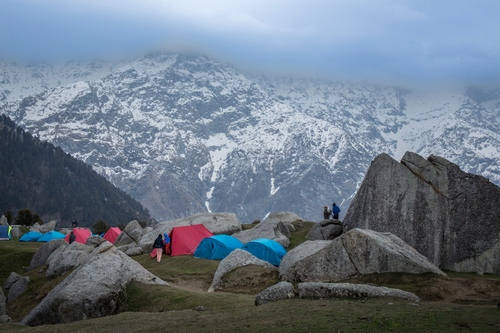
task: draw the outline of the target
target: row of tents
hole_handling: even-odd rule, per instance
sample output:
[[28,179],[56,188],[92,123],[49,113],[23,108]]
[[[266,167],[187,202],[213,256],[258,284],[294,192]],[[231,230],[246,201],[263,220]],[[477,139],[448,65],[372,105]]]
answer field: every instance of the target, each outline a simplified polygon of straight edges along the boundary
[[[193,255],[198,258],[203,258],[213,260],[220,260],[224,258],[235,249],[242,249],[249,252],[258,258],[266,261],[278,267],[281,261],[286,252],[285,248],[279,243],[271,239],[261,238],[253,240],[244,244],[238,239],[232,236],[226,235],[215,235],[211,232],[202,224],[186,226],[179,226],[172,228],[169,234],[170,242],[170,256]],[[25,242],[48,242],[54,239],[64,239],[69,242],[70,235],[65,235],[57,231],[50,231],[43,234],[35,231],[30,231],[22,236],[18,241]],[[91,231],[86,228],[74,228],[73,231],[76,236],[76,242],[85,244],[88,238],[92,236]],[[105,239],[114,244],[114,243],[122,231],[117,227],[111,227],[106,233],[101,235]],[[0,238],[2,235],[0,227]]]
[[[48,242],[54,239],[64,239],[69,242],[70,233],[66,235],[57,231],[51,231],[43,233],[36,231],[30,231],[21,236],[19,240],[21,242]],[[88,238],[92,236],[92,234],[90,230],[86,228],[74,228],[73,231],[76,237],[75,241],[80,243],[85,244]],[[105,239],[112,243],[114,243],[121,231],[118,227],[110,227],[107,232],[101,235]]]
[[232,236],[222,234],[218,235],[214,235],[202,224],[196,225],[174,227],[169,235],[171,242],[170,246],[171,256],[182,255],[193,255],[198,258],[203,258],[213,260],[219,260],[223,259],[235,249],[240,249],[248,251],[253,255],[278,267],[281,261],[286,252],[285,248],[279,243],[273,240],[264,238],[258,238],[244,244],[238,239]]

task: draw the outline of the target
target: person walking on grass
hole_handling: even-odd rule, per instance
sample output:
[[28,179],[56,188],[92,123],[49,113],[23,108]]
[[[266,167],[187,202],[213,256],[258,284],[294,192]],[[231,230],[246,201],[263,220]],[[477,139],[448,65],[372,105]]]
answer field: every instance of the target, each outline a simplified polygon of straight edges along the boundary
[[164,246],[164,243],[162,234],[159,234],[154,243],[153,246],[156,250],[156,254],[157,262],[159,263],[161,260],[162,255]]

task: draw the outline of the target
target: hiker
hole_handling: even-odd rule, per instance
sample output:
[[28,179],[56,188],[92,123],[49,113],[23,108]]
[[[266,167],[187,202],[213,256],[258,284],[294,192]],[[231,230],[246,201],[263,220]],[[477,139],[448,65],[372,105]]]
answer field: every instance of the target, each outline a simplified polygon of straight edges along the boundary
[[72,230],[70,233],[69,242],[69,244],[71,244],[76,240],[76,236]]
[[332,209],[331,211],[333,215],[333,219],[337,219],[338,221],[340,209],[335,203],[335,201],[332,205]]
[[153,246],[156,250],[156,254],[157,262],[159,263],[161,260],[162,255],[163,251],[164,244],[163,237],[160,233],[154,242]]
[[324,206],[324,213],[323,211],[324,216],[324,220],[328,220],[331,214],[330,209],[329,211],[328,206]]
[[170,254],[170,239],[168,235],[167,234],[167,233],[162,234],[164,235],[164,250],[166,255]]

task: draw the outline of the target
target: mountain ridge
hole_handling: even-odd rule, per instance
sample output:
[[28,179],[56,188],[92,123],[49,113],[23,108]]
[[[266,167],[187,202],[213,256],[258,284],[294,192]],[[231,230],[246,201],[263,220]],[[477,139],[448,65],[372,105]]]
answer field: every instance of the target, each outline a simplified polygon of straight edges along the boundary
[[236,213],[244,224],[263,218],[271,211],[291,211],[308,220],[321,220],[323,206],[336,202],[345,213],[373,158],[383,152],[395,157],[409,150],[424,156],[434,154],[449,159],[466,171],[482,175],[500,185],[500,139],[499,132],[500,95],[497,90],[463,88],[446,91],[419,92],[395,87],[293,78],[272,79],[244,74],[233,67],[196,54],[154,53],[133,60],[114,63],[73,64],[57,69],[46,67],[30,72],[23,67],[25,77],[37,72],[36,78],[13,81],[13,68],[0,62],[0,90],[1,110],[29,132],[51,142],[85,162],[144,205],[159,221],[178,218],[205,211],[224,211]]

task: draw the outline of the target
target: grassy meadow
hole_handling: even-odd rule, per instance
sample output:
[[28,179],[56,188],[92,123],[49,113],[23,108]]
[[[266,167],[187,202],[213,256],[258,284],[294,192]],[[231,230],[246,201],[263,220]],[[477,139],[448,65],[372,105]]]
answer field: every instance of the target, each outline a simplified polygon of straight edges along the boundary
[[[177,332],[500,332],[500,310],[496,307],[500,299],[500,276],[450,273],[448,278],[427,274],[417,276],[405,274],[378,274],[362,277],[351,281],[398,288],[416,293],[424,301],[414,302],[391,298],[349,299],[326,299],[322,300],[290,299],[255,307],[254,300],[257,293],[278,281],[278,273],[253,266],[240,268],[225,276],[223,291],[207,292],[219,262],[186,256],[174,257],[165,256],[160,264],[146,255],[132,257],[144,267],[171,284],[171,286],[153,286],[133,283],[121,294],[119,307],[114,315],[65,324],[28,327],[17,324],[64,276],[54,280],[48,280],[42,271],[24,272],[40,243],[24,243],[13,240],[0,242],[0,281],[2,288],[11,271],[30,277],[30,287],[21,297],[7,305],[7,312],[14,322],[0,324],[0,332],[150,332],[154,331]],[[293,247],[304,241],[304,236],[313,224],[305,222],[296,225],[291,241]],[[461,297],[449,298],[460,293]]]

